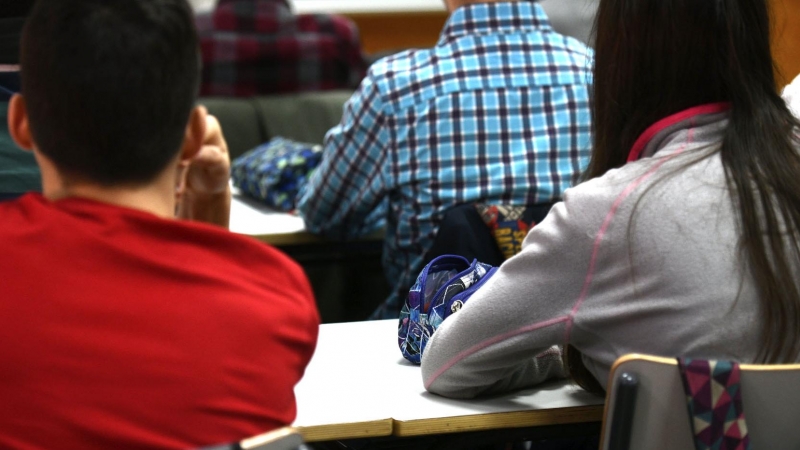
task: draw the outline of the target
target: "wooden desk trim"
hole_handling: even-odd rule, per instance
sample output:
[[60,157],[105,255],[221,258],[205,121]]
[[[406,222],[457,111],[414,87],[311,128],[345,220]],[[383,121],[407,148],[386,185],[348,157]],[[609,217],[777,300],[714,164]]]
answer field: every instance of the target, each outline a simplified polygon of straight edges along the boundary
[[286,246],[316,244],[338,244],[345,245],[350,242],[356,243],[359,242],[378,242],[383,241],[385,234],[385,230],[381,229],[363,237],[347,241],[340,241],[329,239],[319,235],[316,235],[306,231],[288,233],[266,234],[243,234],[246,236],[250,236],[268,244],[275,246]]
[[309,442],[328,441],[333,440],[391,436],[393,433],[393,420],[390,418],[381,420],[341,424],[333,424],[314,426],[293,426],[303,435],[304,441]]
[[392,436],[407,437],[476,431],[483,431],[500,429],[601,422],[604,404],[566,408],[509,412],[404,421],[390,419],[362,422],[313,426],[293,426],[302,434],[305,441],[310,442]]
[[268,234],[248,235],[268,244],[276,246],[303,245],[330,242],[320,236],[303,231],[303,232],[290,233]]
[[555,409],[506,412],[454,417],[403,421],[394,420],[394,436],[403,437],[475,431],[482,431],[496,429],[557,425],[580,423],[602,422],[604,404]]

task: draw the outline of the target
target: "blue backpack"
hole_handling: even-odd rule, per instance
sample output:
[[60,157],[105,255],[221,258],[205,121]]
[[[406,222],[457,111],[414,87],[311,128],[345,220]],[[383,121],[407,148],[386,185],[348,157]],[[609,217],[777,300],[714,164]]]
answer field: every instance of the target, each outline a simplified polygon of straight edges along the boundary
[[398,343],[403,356],[411,362],[419,364],[427,342],[436,330],[447,317],[459,311],[466,302],[495,272],[498,268],[474,260],[470,263],[465,257],[452,255],[443,255],[436,258],[423,268],[409,294],[401,311],[398,335]]

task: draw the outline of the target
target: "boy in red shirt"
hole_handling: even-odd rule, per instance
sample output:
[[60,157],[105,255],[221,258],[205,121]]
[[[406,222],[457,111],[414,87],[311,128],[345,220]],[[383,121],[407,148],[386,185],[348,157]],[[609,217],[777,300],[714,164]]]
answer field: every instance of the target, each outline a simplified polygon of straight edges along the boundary
[[250,238],[231,234],[225,229],[231,200],[228,185],[229,157],[218,123],[195,104],[199,81],[199,55],[191,10],[184,0],[38,0],[26,24],[21,45],[22,93],[13,97],[9,107],[9,131],[20,146],[32,151],[42,171],[43,192],[0,204],[0,357],[0,448],[186,448],[234,441],[291,423],[296,411],[293,390],[314,350],[319,320],[311,290],[302,270],[283,254]]

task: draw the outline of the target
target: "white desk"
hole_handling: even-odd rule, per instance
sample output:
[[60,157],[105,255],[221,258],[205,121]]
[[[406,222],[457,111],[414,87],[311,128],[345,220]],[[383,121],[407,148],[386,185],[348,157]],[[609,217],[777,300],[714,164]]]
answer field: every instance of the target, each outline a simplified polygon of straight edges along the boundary
[[[230,231],[255,237],[270,244],[277,246],[332,243],[332,241],[306,231],[303,219],[297,215],[274,210],[259,202],[240,193],[237,187],[232,187],[233,195],[230,214]],[[383,240],[385,231],[381,230],[356,240],[366,242]]]
[[299,216],[274,210],[262,204],[239,193],[237,188],[233,188],[233,196],[230,214],[230,230],[235,233],[253,236],[274,245],[300,244],[321,241],[320,238],[306,231],[303,219]]
[[546,384],[538,388],[497,397],[474,400],[450,400],[427,393],[424,389],[419,368],[403,359],[397,345],[397,320],[321,325],[318,346],[304,377],[296,388],[298,415],[294,425],[299,428],[307,441],[311,441],[395,435],[406,436],[531,426],[599,422],[602,418],[603,399],[587,393],[565,381]]

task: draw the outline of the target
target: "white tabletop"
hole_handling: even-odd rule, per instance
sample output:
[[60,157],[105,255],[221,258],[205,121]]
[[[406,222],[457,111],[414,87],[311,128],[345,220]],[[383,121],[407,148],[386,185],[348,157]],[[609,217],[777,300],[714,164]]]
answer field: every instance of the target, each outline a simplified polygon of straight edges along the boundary
[[232,186],[233,195],[230,214],[230,231],[255,237],[265,242],[278,246],[308,244],[325,242],[325,239],[306,231],[303,219],[296,214],[275,210],[256,200],[241,194],[237,188]]
[[[546,384],[538,388],[497,397],[473,400],[452,400],[429,394],[424,390],[419,367],[404,360],[397,346],[397,320],[321,325],[317,349],[297,389],[298,415],[294,426],[300,427],[307,441],[388,435],[404,436],[513,427],[589,422],[599,421],[602,416],[603,399],[589,394],[565,381]],[[383,434],[375,434],[380,425]]]
[[255,200],[247,197],[239,193],[238,189],[234,188],[230,214],[230,228],[231,232],[256,236],[293,233],[306,233],[303,219],[297,215],[274,210]]
[[[299,216],[293,213],[278,211],[267,206],[259,201],[244,195],[237,188],[232,186],[232,199],[230,215],[230,231],[255,237],[263,241],[277,246],[311,244],[330,242],[324,238],[306,231],[303,219]],[[360,241],[381,241],[384,236],[384,231],[380,230],[358,239]]]

